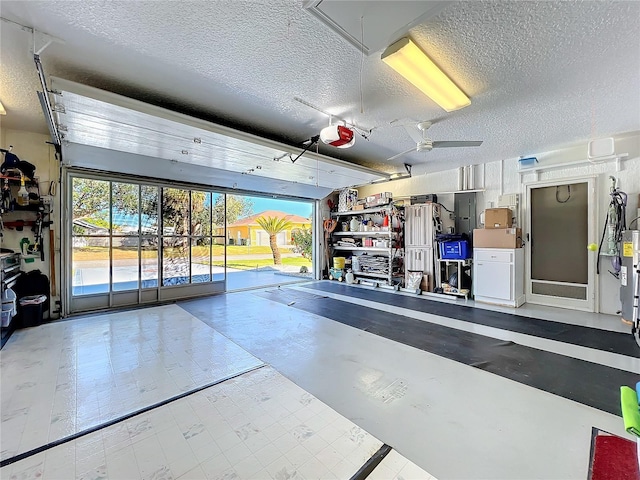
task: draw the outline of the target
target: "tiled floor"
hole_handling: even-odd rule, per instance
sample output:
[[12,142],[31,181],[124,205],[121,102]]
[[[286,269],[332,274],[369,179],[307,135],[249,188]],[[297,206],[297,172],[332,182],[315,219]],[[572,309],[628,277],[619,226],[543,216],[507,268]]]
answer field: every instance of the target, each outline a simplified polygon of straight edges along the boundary
[[[85,478],[214,479],[274,479],[349,478],[384,442],[394,448],[368,478],[431,479],[427,471],[440,478],[585,479],[587,474],[592,426],[625,437],[621,418],[547,392],[327,319],[246,291],[164,306],[59,322],[17,332],[0,354],[2,433],[2,459],[131,411],[234,374],[238,376],[1,468],[0,478],[20,480]],[[640,373],[639,359],[521,334],[469,324],[405,309],[402,314],[424,321]],[[383,302],[339,298],[359,307],[363,316],[370,308],[393,315],[398,312]],[[568,323],[608,321],[556,310],[542,313]]]
[[367,478],[369,480],[387,480],[391,479],[406,480],[423,478],[426,472],[394,450],[392,450],[382,461]]
[[[44,479],[126,479],[145,478],[157,480],[182,479],[258,479],[297,480],[317,478],[326,479],[348,479],[382,446],[381,442],[270,368],[264,367],[214,386],[131,419],[7,466],[0,470],[0,475],[11,480]],[[433,479],[430,475],[393,451],[379,467],[381,475],[373,478]]]
[[0,352],[1,408],[1,460],[159,402],[165,399],[260,365],[262,362],[177,306],[172,305],[128,312],[123,312],[55,323],[16,332]]
[[[472,367],[410,347],[287,305],[267,300],[256,294],[242,293],[183,302],[181,306],[275,368],[290,379],[436,477],[462,479],[583,479],[587,476],[592,426],[598,427],[621,436],[627,436],[620,417]],[[476,333],[499,339],[510,338],[514,343],[530,342],[532,347],[570,356],[577,352],[570,345],[525,335],[509,337],[513,332],[493,329]],[[640,373],[640,358],[622,357],[614,360],[631,372]],[[363,316],[372,308],[395,314],[385,303],[371,302],[360,305]],[[554,312],[556,319],[567,318],[569,323],[578,323],[583,314],[572,311]],[[413,311],[412,316],[426,322],[443,323],[452,320]],[[581,352],[585,358],[601,359],[600,353],[587,349]],[[474,333],[479,326],[467,323],[466,329]],[[557,371],[557,382],[562,383],[565,372]],[[319,291],[300,286],[295,288],[314,293]],[[359,299],[350,298],[351,303],[358,304]]]

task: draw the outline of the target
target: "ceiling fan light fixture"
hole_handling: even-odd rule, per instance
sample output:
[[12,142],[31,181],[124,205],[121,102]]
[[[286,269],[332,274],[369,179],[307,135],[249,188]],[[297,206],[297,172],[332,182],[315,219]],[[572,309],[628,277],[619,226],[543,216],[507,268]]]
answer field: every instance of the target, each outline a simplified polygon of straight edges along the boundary
[[354,145],[355,139],[354,131],[342,125],[331,125],[321,130],[320,135],[320,140],[324,143],[339,148],[348,148]]
[[387,48],[382,54],[381,59],[419,89],[447,112],[454,111],[470,105],[471,101],[453,82],[446,74],[442,72],[428,56],[408,37],[404,37]]

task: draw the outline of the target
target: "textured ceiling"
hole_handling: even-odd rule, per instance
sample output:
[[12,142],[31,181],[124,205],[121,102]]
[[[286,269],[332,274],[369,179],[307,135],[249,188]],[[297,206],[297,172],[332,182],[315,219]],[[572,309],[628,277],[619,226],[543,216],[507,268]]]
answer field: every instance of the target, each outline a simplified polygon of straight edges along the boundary
[[[0,2],[0,15],[63,39],[64,45],[53,44],[42,55],[45,72],[296,145],[327,126],[327,117],[294,100],[296,96],[372,131],[368,141],[360,138],[350,150],[320,149],[321,153],[398,172],[403,162],[414,164],[414,172],[441,170],[546,151],[618,133],[640,130],[640,3],[618,1],[454,2],[435,17],[409,31],[411,36],[472,99],[470,107],[447,114],[384,64],[377,53],[367,57],[302,9],[302,1],[247,1],[167,2],[160,1]],[[35,92],[39,87],[32,60],[28,57],[29,34],[2,21],[1,43],[0,97],[9,114],[1,119],[5,127],[46,131]],[[433,140],[484,140],[482,147],[414,153],[388,163],[383,160],[412,146],[412,140],[404,129],[389,123],[398,120],[437,120],[428,133]]]

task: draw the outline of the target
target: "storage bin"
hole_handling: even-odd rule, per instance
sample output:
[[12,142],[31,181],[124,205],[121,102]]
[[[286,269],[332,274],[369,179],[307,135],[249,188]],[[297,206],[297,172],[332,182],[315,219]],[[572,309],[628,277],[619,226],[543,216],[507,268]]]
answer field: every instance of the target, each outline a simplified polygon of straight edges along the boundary
[[4,327],[8,327],[11,321],[12,317],[12,311],[10,310],[2,310],[0,313],[0,319],[1,327],[6,328]]
[[470,252],[468,247],[468,243],[465,239],[461,241],[455,241],[441,242],[439,243],[440,255],[440,259],[453,260],[462,260],[470,258]]
[[22,297],[19,302],[20,306],[20,320],[21,318],[20,326],[24,328],[37,326],[42,324],[43,321],[44,305],[47,299],[46,295],[34,295],[32,296]]
[[2,293],[2,306],[1,311],[10,311],[12,317],[17,314],[16,297],[17,299],[15,292],[10,288],[6,288]]
[[29,305],[21,306],[21,326],[24,328],[38,326],[42,324],[43,320],[43,304],[37,304],[35,305]]

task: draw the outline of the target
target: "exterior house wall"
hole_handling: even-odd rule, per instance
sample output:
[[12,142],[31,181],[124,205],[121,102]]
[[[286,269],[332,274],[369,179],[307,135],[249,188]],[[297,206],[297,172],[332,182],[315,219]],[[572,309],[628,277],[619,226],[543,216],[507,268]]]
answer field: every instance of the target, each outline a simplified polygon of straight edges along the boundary
[[[260,245],[259,238],[260,236],[264,237],[268,234],[257,224],[253,225],[227,226],[227,238],[237,241],[238,238],[245,239],[249,238],[251,245]],[[287,246],[292,244],[292,232],[297,229],[306,228],[310,227],[310,222],[308,223],[293,223],[292,227],[280,233],[284,233],[284,243],[283,240],[283,236],[279,234],[278,237],[278,245]],[[265,244],[264,240],[261,245],[268,245],[268,240]],[[238,237],[238,232],[240,232],[240,237]]]

